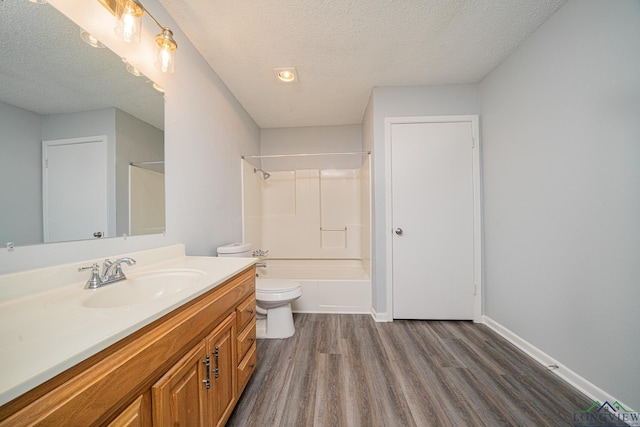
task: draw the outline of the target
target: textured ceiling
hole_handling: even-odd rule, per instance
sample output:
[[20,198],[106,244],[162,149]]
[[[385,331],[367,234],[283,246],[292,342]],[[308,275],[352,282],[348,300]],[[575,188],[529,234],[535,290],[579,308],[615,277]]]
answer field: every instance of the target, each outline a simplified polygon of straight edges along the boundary
[[[283,0],[274,1],[253,0],[159,0],[261,128],[330,125],[360,123],[372,88],[378,86],[403,86],[477,83],[484,77],[545,20],[563,4],[564,0]],[[297,67],[300,82],[291,86],[276,82],[273,67]]]
[[110,107],[116,107],[160,129],[164,128],[164,103],[161,95],[153,89],[150,82],[143,77],[136,77],[126,72],[125,66],[119,57],[109,50],[92,48],[80,39],[80,29],[63,15],[48,4],[39,5],[23,0],[0,1],[0,51],[2,55],[0,61],[0,101],[41,114],[67,113],[92,110]]

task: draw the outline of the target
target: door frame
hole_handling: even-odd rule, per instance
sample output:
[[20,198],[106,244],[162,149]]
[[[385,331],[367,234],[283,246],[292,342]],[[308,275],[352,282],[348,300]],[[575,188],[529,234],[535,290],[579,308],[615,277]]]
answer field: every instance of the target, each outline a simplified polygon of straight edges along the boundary
[[425,116],[385,117],[385,214],[386,218],[385,225],[386,231],[385,235],[386,255],[385,263],[386,269],[386,317],[380,320],[393,321],[393,225],[392,170],[392,145],[391,132],[393,124],[444,123],[469,122],[472,127],[473,148],[472,152],[473,200],[473,254],[473,274],[475,287],[473,321],[477,323],[482,323],[483,307],[483,257],[481,187],[479,121],[479,115],[454,115],[450,116]]

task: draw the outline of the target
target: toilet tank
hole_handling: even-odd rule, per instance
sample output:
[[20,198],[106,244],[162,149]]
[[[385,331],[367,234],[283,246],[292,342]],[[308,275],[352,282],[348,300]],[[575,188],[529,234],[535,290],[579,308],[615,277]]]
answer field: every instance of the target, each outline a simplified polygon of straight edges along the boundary
[[249,243],[232,243],[217,248],[217,253],[219,257],[252,257],[251,244]]

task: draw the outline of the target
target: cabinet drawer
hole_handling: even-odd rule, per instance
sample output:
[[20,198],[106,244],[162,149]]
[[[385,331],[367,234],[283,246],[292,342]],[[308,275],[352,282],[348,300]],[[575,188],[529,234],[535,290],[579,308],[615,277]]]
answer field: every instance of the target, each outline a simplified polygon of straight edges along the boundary
[[237,330],[239,331],[243,330],[248,323],[255,317],[256,311],[255,293],[253,293],[241,303],[237,306],[236,310],[237,320]]
[[256,340],[256,321],[254,317],[243,331],[238,335],[237,342],[238,343],[237,350],[238,357],[236,363],[239,364],[243,359],[249,350]]
[[257,365],[256,345],[254,344],[250,349],[247,355],[242,362],[238,365],[238,385],[237,383],[238,394],[240,394],[244,389],[253,372],[254,372]]

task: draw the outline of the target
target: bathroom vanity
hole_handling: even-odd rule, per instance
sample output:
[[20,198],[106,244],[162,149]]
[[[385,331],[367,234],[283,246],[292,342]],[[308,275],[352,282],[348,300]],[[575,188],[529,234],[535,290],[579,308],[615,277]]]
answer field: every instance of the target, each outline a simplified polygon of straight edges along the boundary
[[[224,425],[256,367],[255,318],[255,269],[253,259],[238,259],[231,261],[206,257],[186,257],[182,255],[151,264],[136,271],[130,268],[131,286],[147,283],[142,279],[157,280],[162,287],[165,276],[194,274],[190,284],[160,295],[150,294],[149,301],[119,302],[127,288],[115,288],[126,281],[110,285],[114,291],[82,289],[83,283],[52,289],[35,296],[29,295],[0,303],[0,319],[5,323],[14,311],[18,320],[13,329],[3,326],[0,336],[11,347],[0,349],[0,394],[3,404],[0,408],[0,425],[98,425],[125,426]],[[21,322],[17,312],[45,305],[39,322]],[[9,361],[16,361],[15,371],[11,365]]]

